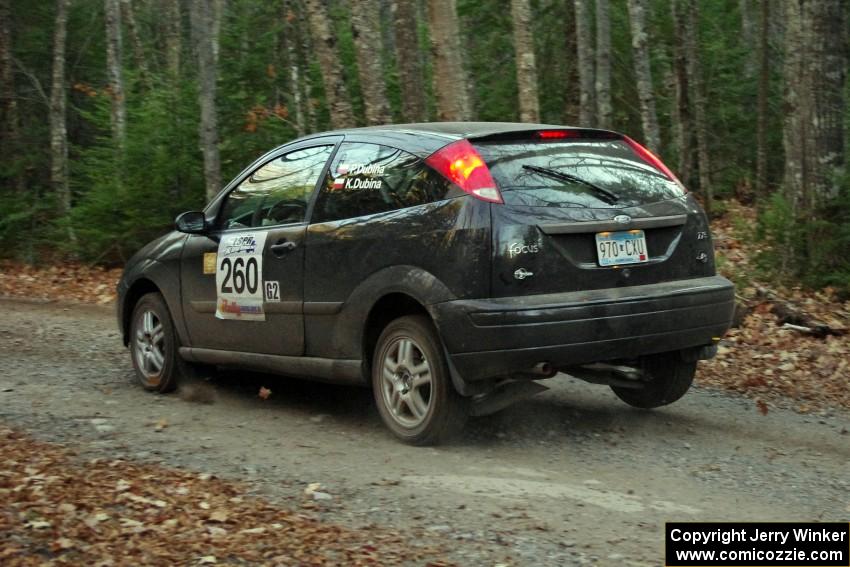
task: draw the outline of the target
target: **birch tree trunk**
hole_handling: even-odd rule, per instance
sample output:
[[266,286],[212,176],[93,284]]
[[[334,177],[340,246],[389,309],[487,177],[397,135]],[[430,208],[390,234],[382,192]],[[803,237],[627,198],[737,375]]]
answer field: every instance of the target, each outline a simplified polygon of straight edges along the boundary
[[596,121],[595,86],[592,31],[589,10],[589,0],[574,0],[575,12],[575,27],[576,51],[580,89],[579,116],[579,125],[585,127],[595,126]]
[[359,0],[350,4],[351,14],[351,23],[361,89],[364,101],[366,124],[373,125],[390,123],[391,119],[384,81],[384,74],[381,62],[381,54],[383,50],[382,39],[380,32],[379,7],[377,0]]
[[434,88],[437,101],[437,118],[442,121],[468,121],[473,116],[467,76],[463,67],[463,52],[461,46],[455,0],[427,0],[427,6],[434,70]]
[[612,125],[611,78],[611,46],[610,25],[609,4],[608,0],[596,0],[596,70],[595,74],[596,96],[597,126],[601,128],[610,129]]
[[803,12],[801,0],[787,0],[784,6],[784,20],[785,24],[783,69],[784,83],[784,105],[785,109],[783,129],[783,142],[785,158],[784,184],[785,196],[795,216],[806,189],[804,174],[804,166],[806,150],[806,135],[808,131],[805,119],[810,102],[807,100],[806,79],[803,75],[803,60],[805,56],[805,40],[803,36]]
[[[72,206],[68,172],[68,146],[66,122],[65,57],[69,0],[57,0],[54,34],[53,57],[49,119],[50,126],[51,170],[50,178],[52,187],[57,197],[59,204],[60,214],[67,219],[70,215]],[[68,237],[72,244],[76,244],[76,240],[71,223],[68,223]]]
[[336,48],[336,38],[330,27],[328,14],[323,0],[306,0],[306,7],[314,50],[318,58],[322,74],[326,99],[329,110],[331,123],[334,128],[343,128],[355,126],[355,120],[352,107],[343,77],[343,71]]
[[660,151],[660,135],[655,103],[648,45],[648,37],[645,21],[645,0],[628,0],[628,7],[636,83],[640,105],[641,119],[645,144],[653,151]]
[[678,161],[677,174],[688,187],[692,184],[693,160],[693,133],[692,114],[689,93],[690,92],[687,68],[687,57],[685,45],[687,41],[688,30],[686,9],[682,4],[682,0],[671,0],[671,9],[674,23],[673,64],[675,87],[675,104],[673,110],[673,133],[678,153]]
[[519,113],[521,122],[539,123],[540,117],[534,39],[531,29],[531,10],[529,0],[512,0],[511,5],[518,91]]
[[216,6],[217,0],[192,0],[191,13],[191,28],[198,64],[198,81],[200,113],[199,138],[204,162],[204,173],[207,199],[213,198],[221,188],[219,141],[217,123],[216,94],[217,90],[218,37],[217,32],[219,25],[216,19],[221,17],[221,6]]
[[399,79],[402,103],[402,112],[405,119],[410,122],[424,122],[427,118],[425,99],[425,90],[423,74],[421,53],[419,49],[417,17],[417,4],[415,0],[395,0],[392,7],[393,13],[394,31]]
[[706,114],[705,109],[706,104],[699,49],[699,20],[697,0],[686,0],[687,6],[687,29],[685,45],[687,57],[687,68],[690,91],[689,96],[693,102],[694,114],[694,127],[697,150],[697,161],[699,172],[699,187],[704,199],[704,206],[707,214],[711,216],[713,201],[713,189],[710,178],[710,164],[708,147]]
[[744,66],[744,72],[747,78],[751,78],[755,76],[756,60],[756,54],[752,48],[755,44],[754,22],[752,11],[752,0],[739,0],[739,9],[741,20],[741,44],[747,48],[749,52],[745,55]]
[[105,14],[107,65],[107,71],[111,104],[111,123],[113,140],[118,150],[123,152],[126,135],[126,109],[122,67],[122,54],[121,13],[119,0],[105,0]]
[[122,0],[123,5],[121,9],[122,14],[127,25],[134,61],[138,72],[140,85],[146,90],[151,90],[151,83],[150,70],[148,65],[144,47],[141,40],[133,9],[133,5],[132,0]]
[[161,0],[161,8],[164,15],[163,23],[164,27],[165,51],[166,71],[174,89],[179,84],[182,49],[182,19],[179,0]]
[[770,51],[769,38],[770,16],[770,0],[760,0],[760,18],[758,55],[759,59],[758,93],[757,97],[756,168],[756,199],[762,199],[767,193],[767,159],[768,153],[767,146],[768,104],[770,73]]

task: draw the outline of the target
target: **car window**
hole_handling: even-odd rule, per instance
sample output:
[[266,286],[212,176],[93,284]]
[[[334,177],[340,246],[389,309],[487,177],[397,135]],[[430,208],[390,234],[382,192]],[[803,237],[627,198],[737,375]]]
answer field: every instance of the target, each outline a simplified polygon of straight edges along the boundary
[[362,216],[424,204],[444,199],[450,188],[448,182],[425,165],[421,159],[399,149],[373,144],[348,142],[341,144],[327,175],[318,198],[311,222],[324,222]]
[[219,216],[218,227],[225,229],[259,227],[279,225],[304,221],[308,200],[333,149],[333,145],[324,145],[297,150],[275,158],[261,166],[250,175],[234,190],[226,198]]

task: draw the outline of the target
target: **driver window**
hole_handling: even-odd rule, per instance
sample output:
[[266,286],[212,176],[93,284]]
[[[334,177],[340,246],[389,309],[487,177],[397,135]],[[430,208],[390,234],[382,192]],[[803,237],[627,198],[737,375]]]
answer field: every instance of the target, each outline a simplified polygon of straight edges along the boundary
[[333,149],[332,144],[296,150],[273,159],[258,168],[235,189],[228,194],[220,212],[218,224],[221,229],[232,229],[262,227],[301,222],[305,220],[306,209],[309,198]]

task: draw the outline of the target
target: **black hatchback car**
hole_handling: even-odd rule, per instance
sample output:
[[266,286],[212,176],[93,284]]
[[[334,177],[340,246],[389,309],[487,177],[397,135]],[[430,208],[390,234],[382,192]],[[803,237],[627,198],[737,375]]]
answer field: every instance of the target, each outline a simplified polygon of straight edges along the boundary
[[201,367],[225,366],[328,381],[371,385],[382,420],[402,440],[418,444],[434,443],[461,428],[467,416],[495,412],[519,397],[544,389],[537,381],[560,372],[608,386],[632,407],[651,408],[676,401],[690,388],[698,361],[714,355],[716,343],[731,324],[734,302],[733,284],[715,273],[712,239],[706,217],[694,198],[659,159],[629,137],[609,131],[512,123],[432,123],[350,129],[308,136],[272,150],[244,170],[202,211],[179,215],[175,230],[144,247],[129,261],[119,285],[118,320],[143,387],[163,393],[176,387],[179,376]]

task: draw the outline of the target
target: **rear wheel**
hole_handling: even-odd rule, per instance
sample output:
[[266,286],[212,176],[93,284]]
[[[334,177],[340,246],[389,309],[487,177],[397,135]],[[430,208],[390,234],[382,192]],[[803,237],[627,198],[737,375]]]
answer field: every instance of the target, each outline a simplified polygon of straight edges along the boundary
[[467,400],[458,394],[453,386],[439,338],[430,321],[424,316],[405,316],[391,322],[379,336],[372,363],[372,385],[376,404],[383,421],[398,438],[410,444],[421,445],[435,444],[452,436],[461,430],[467,418]]
[[148,293],[139,300],[134,308],[130,328],[130,343],[131,357],[137,378],[145,389],[163,393],[176,389],[179,375],[184,365],[178,354],[179,343],[169,311],[160,293]]
[[641,368],[648,379],[643,388],[639,389],[626,388],[611,386],[612,390],[621,400],[634,407],[649,409],[670,404],[681,398],[689,389],[694,379],[697,361],[684,361],[678,352],[672,352],[648,356],[642,359]]

